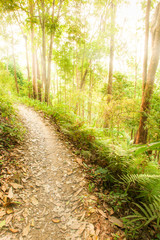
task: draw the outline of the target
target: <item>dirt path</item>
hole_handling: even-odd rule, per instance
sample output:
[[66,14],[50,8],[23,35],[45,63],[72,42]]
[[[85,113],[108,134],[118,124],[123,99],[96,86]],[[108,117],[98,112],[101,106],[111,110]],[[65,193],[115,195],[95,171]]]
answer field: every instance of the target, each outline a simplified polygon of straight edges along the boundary
[[[79,240],[113,239],[109,237],[113,228],[106,219],[103,227],[98,223],[96,206],[97,198],[87,192],[87,188],[83,170],[76,161],[76,156],[69,150],[67,148],[59,137],[57,132],[55,131],[54,126],[50,125],[48,121],[43,119],[40,115],[31,109],[21,105],[19,108],[19,113],[25,126],[28,130],[26,141],[19,151],[22,153],[22,159],[27,167],[26,173],[22,178],[21,183],[24,187],[18,195],[18,197],[23,201],[22,206],[15,211],[10,224],[10,229],[18,229],[19,233],[2,233],[0,239],[5,240],[15,239],[20,240],[30,239],[33,240]],[[89,220],[87,216],[94,215],[95,212],[95,223]],[[104,219],[103,214],[99,214],[99,219],[103,218]],[[100,238],[97,236],[102,233]]]

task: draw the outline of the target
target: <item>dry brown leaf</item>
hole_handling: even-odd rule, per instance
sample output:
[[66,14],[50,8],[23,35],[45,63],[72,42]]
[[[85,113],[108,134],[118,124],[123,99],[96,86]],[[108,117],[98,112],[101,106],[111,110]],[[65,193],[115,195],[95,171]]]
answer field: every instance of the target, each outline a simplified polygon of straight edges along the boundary
[[77,163],[82,166],[83,166],[83,160],[79,158],[76,158]]
[[124,228],[123,222],[119,219],[113,216],[111,216],[110,218],[109,216],[109,221],[113,223],[113,224],[118,226],[119,227]]
[[6,213],[3,209],[0,209],[0,218],[2,218]]
[[31,199],[32,204],[34,205],[38,205],[38,200],[33,196]]
[[0,192],[0,199],[3,199],[3,194],[4,193]]
[[73,172],[72,171],[68,171],[67,174],[68,175],[70,176]]
[[7,207],[6,212],[8,214],[12,214],[14,211],[12,207],[10,206],[11,207]]
[[10,216],[7,216],[6,220],[6,224],[7,226],[12,219],[13,217],[13,215],[9,215]]
[[20,231],[18,229],[14,229],[10,228],[9,230],[13,233],[16,233]]
[[84,224],[80,226],[75,235],[75,236],[79,236],[84,232],[86,225],[86,223],[84,223]]
[[8,185],[6,184],[4,184],[1,188],[4,193],[8,188]]
[[101,227],[100,223],[97,223],[95,227],[96,227],[96,235],[98,236],[101,230],[100,225]]
[[57,218],[53,218],[55,219],[52,219],[52,222],[57,223],[61,222],[61,220]]
[[35,225],[34,219],[31,219],[31,227],[34,227]]
[[102,211],[101,209],[97,209],[97,210],[104,218],[108,218],[107,214]]
[[30,230],[30,224],[28,224],[23,230],[23,236],[27,236]]
[[11,186],[15,189],[22,189],[24,187],[22,185],[15,183],[10,183]]
[[91,194],[90,199],[97,201],[98,198],[96,196],[92,195]]
[[83,189],[84,188],[80,188],[74,195],[75,196],[77,196]]
[[8,193],[8,198],[11,199],[13,198],[13,190],[11,186]]

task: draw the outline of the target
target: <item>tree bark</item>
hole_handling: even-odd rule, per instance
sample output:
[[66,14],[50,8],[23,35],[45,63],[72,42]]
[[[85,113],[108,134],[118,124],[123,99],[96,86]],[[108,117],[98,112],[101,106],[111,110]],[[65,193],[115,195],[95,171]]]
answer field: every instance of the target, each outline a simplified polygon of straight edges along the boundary
[[41,101],[42,101],[42,85],[40,72],[39,65],[38,56],[38,52],[36,55],[36,61],[37,65],[36,63],[37,69],[37,81],[38,85],[37,83],[38,87],[38,100]]
[[30,81],[30,72],[29,63],[28,50],[28,46],[27,37],[28,36],[24,35],[25,42],[26,54],[26,58],[27,68],[28,82],[28,95],[29,99],[31,96]]
[[[44,83],[45,89],[45,93],[46,91],[46,87],[47,89],[46,84],[47,84],[46,81],[46,41],[45,26],[45,14],[44,10],[45,12],[44,0],[41,0],[42,12],[42,19],[41,23],[42,33],[42,82]],[[46,102],[46,97],[45,100]]]
[[144,94],[145,86],[146,86],[147,76],[147,72],[148,56],[148,51],[149,35],[149,20],[150,14],[151,0],[148,0],[147,3],[146,11],[145,24],[145,38],[144,53],[143,68],[142,84],[142,94]]
[[[45,94],[45,102],[47,102],[48,104],[49,100],[49,93],[50,89],[51,75],[51,68],[52,56],[53,42],[54,38],[55,30],[53,31],[52,29],[50,36],[50,44],[49,48],[48,63],[48,74],[46,79]],[[53,0],[52,7],[52,24],[54,21],[54,14],[55,0]]]
[[112,0],[111,5],[111,30],[110,47],[110,54],[109,71],[108,86],[108,90],[107,92],[109,96],[108,97],[108,101],[109,103],[112,92],[112,87],[113,71],[113,64],[114,56],[115,40],[114,42],[115,34],[115,28],[116,12],[116,7],[114,3],[113,2]]
[[160,3],[158,3],[154,16],[151,29],[152,37],[152,53],[150,63],[148,69],[147,80],[146,84],[142,98],[141,109],[141,113],[139,126],[134,142],[136,144],[146,144],[147,142],[147,134],[148,132],[147,127],[147,123],[148,115],[150,111],[150,103],[153,91],[155,76],[159,60],[160,54]]
[[14,42],[13,31],[12,34],[12,51],[13,59],[14,71],[14,75],[16,88],[17,94],[19,94],[19,90],[17,78],[16,67],[15,55],[14,48]]
[[37,97],[37,90],[36,75],[36,56],[35,51],[34,36],[34,31],[33,16],[34,11],[33,0],[31,0],[29,1],[30,5],[30,9],[31,23],[31,40],[32,56],[32,75],[33,91],[33,98],[36,99]]

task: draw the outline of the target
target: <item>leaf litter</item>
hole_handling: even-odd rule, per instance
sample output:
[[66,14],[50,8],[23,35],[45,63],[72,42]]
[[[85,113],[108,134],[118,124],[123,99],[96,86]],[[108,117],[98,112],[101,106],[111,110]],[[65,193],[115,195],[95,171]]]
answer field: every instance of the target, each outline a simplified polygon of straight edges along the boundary
[[[64,238],[69,240],[72,239],[76,240],[81,239],[101,240],[109,238],[113,239],[111,233],[120,231],[121,225],[116,219],[110,218],[110,222],[108,216],[109,212],[104,210],[103,206],[97,208],[98,197],[92,193],[89,193],[86,187],[87,183],[85,179],[85,175],[83,169],[86,168],[81,158],[77,158],[72,152],[63,145],[63,140],[59,134],[55,130],[54,126],[50,124],[48,120],[44,120],[36,113],[32,110],[21,105],[19,109],[22,120],[24,124],[27,128],[29,133],[21,146],[13,151],[11,155],[7,155],[8,160],[17,159],[17,165],[3,168],[5,178],[2,178],[2,187],[0,187],[0,200],[2,203],[0,210],[0,228],[4,230],[0,234],[0,239],[10,239],[10,235],[7,235],[7,229],[13,234],[12,239],[22,239],[24,238],[36,240],[41,231],[41,240],[50,239],[59,239]],[[50,186],[46,188],[42,186]]]

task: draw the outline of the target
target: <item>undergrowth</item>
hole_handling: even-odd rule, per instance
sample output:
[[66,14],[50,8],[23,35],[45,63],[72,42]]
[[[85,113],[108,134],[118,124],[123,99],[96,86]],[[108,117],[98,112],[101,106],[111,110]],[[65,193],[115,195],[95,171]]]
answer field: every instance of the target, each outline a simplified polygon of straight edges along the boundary
[[9,94],[4,91],[5,90],[0,89],[0,149],[1,151],[10,149],[13,147],[22,140],[24,129],[18,118],[18,116],[13,106],[13,104],[9,96]]
[[[149,146],[133,146],[126,141],[126,145],[122,145],[107,137],[106,129],[100,129],[87,126],[81,118],[76,116],[66,105],[61,104],[53,106],[49,106],[36,100],[35,100],[24,97],[19,100],[25,104],[34,108],[35,110],[43,112],[45,116],[50,116],[50,119],[56,123],[58,128],[74,145],[76,149],[75,153],[88,160],[85,165],[90,175],[89,191],[94,191],[97,186],[102,189],[103,200],[109,201],[114,207],[116,212],[120,211],[120,216],[124,216],[126,214],[130,214],[126,217],[124,217],[125,229],[128,239],[143,239],[139,237],[142,231],[146,229],[146,225],[150,231],[150,237],[155,237],[152,239],[158,239],[158,233],[160,229],[159,223],[160,215],[160,172],[157,160],[149,155],[149,150],[156,151],[160,151],[160,143],[152,144]],[[105,193],[106,189],[109,189],[110,193]]]

